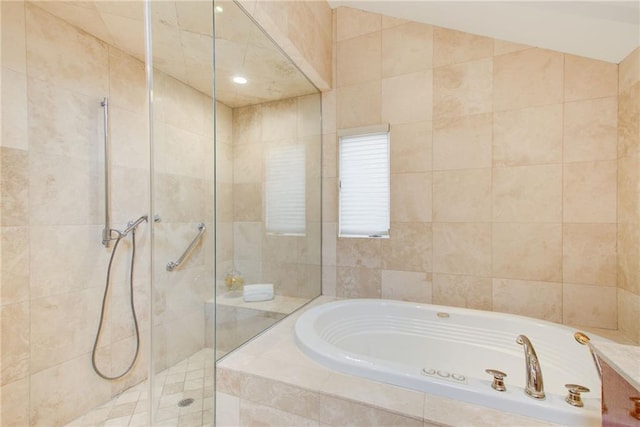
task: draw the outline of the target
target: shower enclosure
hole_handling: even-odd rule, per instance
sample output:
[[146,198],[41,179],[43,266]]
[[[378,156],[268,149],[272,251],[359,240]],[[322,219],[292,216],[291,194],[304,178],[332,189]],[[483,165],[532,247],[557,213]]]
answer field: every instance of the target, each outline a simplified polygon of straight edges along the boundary
[[[213,425],[215,418],[215,361],[320,293],[320,132],[320,96],[314,87],[236,2],[171,1],[145,2],[2,2],[2,283],[1,294],[2,364],[1,425],[60,425],[104,422],[126,426],[165,424]],[[275,292],[269,301],[244,302],[243,285],[261,284]],[[114,244],[103,245],[105,227],[124,234],[114,255]],[[106,380],[94,371],[91,359],[105,377],[116,377],[129,369],[120,379]],[[233,77],[245,77],[245,85],[234,83]]]

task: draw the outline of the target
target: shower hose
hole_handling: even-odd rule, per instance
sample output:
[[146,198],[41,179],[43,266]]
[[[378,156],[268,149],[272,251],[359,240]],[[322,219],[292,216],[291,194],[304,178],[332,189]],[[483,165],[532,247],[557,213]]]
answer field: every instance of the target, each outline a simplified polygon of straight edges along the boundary
[[135,253],[136,249],[135,228],[132,228],[132,253],[131,257],[129,281],[130,295],[130,305],[135,329],[136,345],[135,354],[131,362],[124,372],[116,376],[109,376],[100,371],[96,363],[96,357],[97,349],[103,325],[105,314],[106,303],[109,291],[111,271],[115,255],[120,242],[126,235],[119,235],[116,240],[109,260],[106,277],[105,289],[102,301],[101,311],[99,325],[96,335],[92,351],[92,365],[95,372],[104,379],[109,380],[116,380],[121,378],[128,374],[132,369],[138,357],[140,348],[140,338],[139,327],[134,302],[134,289],[133,285],[134,267]]

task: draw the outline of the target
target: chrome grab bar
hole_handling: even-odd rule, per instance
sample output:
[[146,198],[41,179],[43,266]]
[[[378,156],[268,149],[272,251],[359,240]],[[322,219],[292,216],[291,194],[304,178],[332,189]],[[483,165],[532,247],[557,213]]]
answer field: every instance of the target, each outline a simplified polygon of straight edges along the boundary
[[197,225],[199,231],[197,235],[182,255],[177,261],[173,261],[169,262],[166,266],[166,271],[173,271],[179,268],[184,260],[189,257],[189,256],[197,244],[198,244],[206,230],[204,223],[201,223]]

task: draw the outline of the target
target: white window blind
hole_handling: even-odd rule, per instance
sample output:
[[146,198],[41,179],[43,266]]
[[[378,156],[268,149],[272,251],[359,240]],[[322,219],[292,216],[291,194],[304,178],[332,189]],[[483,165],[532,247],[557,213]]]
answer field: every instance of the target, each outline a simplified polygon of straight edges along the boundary
[[345,237],[384,237],[389,235],[390,207],[389,132],[345,136],[340,137],[339,146],[340,183],[339,210],[339,235]]
[[305,145],[274,146],[269,148],[266,159],[265,210],[266,229],[267,233],[304,235],[306,223],[305,210]]

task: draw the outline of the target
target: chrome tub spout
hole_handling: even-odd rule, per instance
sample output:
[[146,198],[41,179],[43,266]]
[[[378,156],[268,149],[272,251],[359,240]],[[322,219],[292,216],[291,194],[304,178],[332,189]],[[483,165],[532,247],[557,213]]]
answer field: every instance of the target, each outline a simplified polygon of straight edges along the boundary
[[524,335],[519,335],[516,340],[518,344],[523,345],[523,349],[525,354],[526,382],[525,393],[531,397],[537,399],[544,399],[545,397],[542,373],[539,361],[537,355],[533,346],[529,339]]

